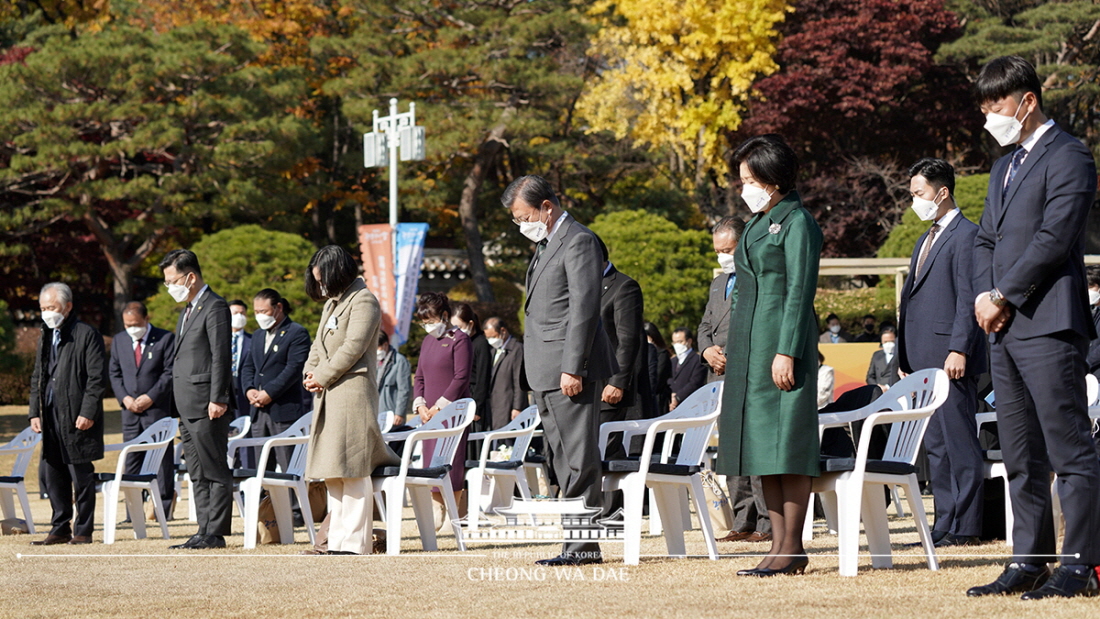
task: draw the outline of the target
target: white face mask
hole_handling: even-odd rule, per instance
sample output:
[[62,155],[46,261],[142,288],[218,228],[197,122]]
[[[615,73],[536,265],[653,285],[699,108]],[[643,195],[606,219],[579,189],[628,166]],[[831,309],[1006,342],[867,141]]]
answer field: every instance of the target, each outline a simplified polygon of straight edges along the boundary
[[673,343],[673,347],[674,351],[677,355],[681,355],[685,353],[689,350],[685,344],[681,343]]
[[723,272],[728,274],[732,274],[736,272],[735,262],[735,258],[733,254],[725,253],[717,253],[717,259],[718,263]]
[[1089,297],[1089,301],[1090,305],[1097,305],[1100,301],[1100,290],[1089,289],[1088,293]]
[[894,354],[896,343],[894,342],[886,342],[882,344],[882,348],[884,352],[888,355]]
[[[178,283],[167,285],[167,290],[169,294],[177,303],[181,303],[187,300],[190,291],[189,287]],[[186,274],[185,276],[181,279],[186,279]]]
[[829,331],[834,334],[838,334],[841,330],[841,326],[838,324],[834,325],[829,326]]
[[272,316],[267,314],[255,313],[255,318],[260,328],[266,331],[276,325],[276,319]]
[[503,338],[499,337],[493,337],[491,338],[487,338],[487,341],[492,348],[498,349],[502,348],[504,342]]
[[934,201],[924,199],[918,196],[914,196],[912,205],[911,207],[921,221],[930,221],[935,218],[940,205]]
[[48,328],[52,329],[56,329],[63,323],[65,316],[59,312],[49,311],[41,311],[41,318]]
[[135,326],[133,327],[127,327],[126,330],[127,334],[135,341],[140,340],[146,333],[148,329],[147,326]]
[[547,224],[542,221],[540,213],[540,220],[533,222],[521,222],[519,225],[520,232],[533,243],[538,243],[547,238],[549,232]]
[[428,323],[423,325],[424,328],[428,335],[438,338],[442,337],[445,331],[445,324],[441,321],[436,323]]
[[760,187],[746,183],[744,184],[741,196],[753,214],[758,213],[764,210],[768,206],[771,197],[774,192],[770,192]]
[[377,359],[378,361],[382,361],[386,356],[388,352],[388,350],[377,350]]
[[[1019,141],[1023,127],[1023,122],[1015,117],[1023,103],[1022,99],[1016,111],[1012,116],[1003,115],[990,112],[986,116],[987,119],[984,127],[995,139],[1002,147],[1004,147],[1015,144]],[[1030,113],[1029,111],[1024,118],[1025,121]]]
[[244,329],[247,323],[247,319],[246,315],[242,314],[232,314],[231,321],[231,327],[236,330]]

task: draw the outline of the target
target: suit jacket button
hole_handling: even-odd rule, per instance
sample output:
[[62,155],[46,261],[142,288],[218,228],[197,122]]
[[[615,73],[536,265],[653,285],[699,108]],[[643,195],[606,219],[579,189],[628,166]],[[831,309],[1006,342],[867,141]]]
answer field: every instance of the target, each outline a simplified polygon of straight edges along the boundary
[[998,234],[997,237],[998,240],[1002,240],[1002,235]]

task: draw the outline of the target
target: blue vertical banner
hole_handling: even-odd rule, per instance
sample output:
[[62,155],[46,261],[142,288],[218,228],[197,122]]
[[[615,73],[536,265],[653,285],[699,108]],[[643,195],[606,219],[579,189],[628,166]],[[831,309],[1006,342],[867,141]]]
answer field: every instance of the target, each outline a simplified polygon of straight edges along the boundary
[[391,344],[396,347],[403,345],[408,339],[423,258],[425,240],[429,227],[428,223],[398,223],[396,229],[396,253],[395,258],[396,288],[396,300],[395,331]]

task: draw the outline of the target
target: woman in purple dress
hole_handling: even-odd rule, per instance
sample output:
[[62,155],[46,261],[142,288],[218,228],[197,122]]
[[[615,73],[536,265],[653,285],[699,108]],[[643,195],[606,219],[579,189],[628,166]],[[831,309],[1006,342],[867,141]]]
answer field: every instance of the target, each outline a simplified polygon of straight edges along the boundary
[[[414,410],[424,423],[453,401],[470,397],[470,377],[472,361],[472,348],[468,336],[459,329],[451,325],[452,312],[448,299],[444,294],[427,292],[419,296],[416,316],[428,333],[422,344],[414,382]],[[466,442],[467,428],[456,450],[450,473],[450,479],[460,513],[451,517],[463,518],[466,505],[463,488],[465,473]],[[424,464],[430,463],[435,450],[435,440],[424,441]],[[442,506],[443,499],[439,492],[433,492],[433,499]]]

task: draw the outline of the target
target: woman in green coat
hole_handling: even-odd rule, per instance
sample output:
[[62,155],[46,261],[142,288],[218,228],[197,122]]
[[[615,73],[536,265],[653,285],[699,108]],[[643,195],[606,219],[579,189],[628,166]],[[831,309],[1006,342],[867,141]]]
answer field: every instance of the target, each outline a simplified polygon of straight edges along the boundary
[[819,474],[819,442],[817,424],[817,327],[813,309],[822,240],[821,231],[793,188],[799,166],[793,150],[777,135],[765,135],[749,139],[734,153],[743,186],[742,196],[754,214],[746,226],[735,254],[737,277],[726,354],[728,361],[720,422],[718,472],[730,476],[760,476],[773,531],[772,548],[755,569],[739,571],[739,575],[768,576],[785,573],[802,573],[808,562],[800,539],[813,478]]

